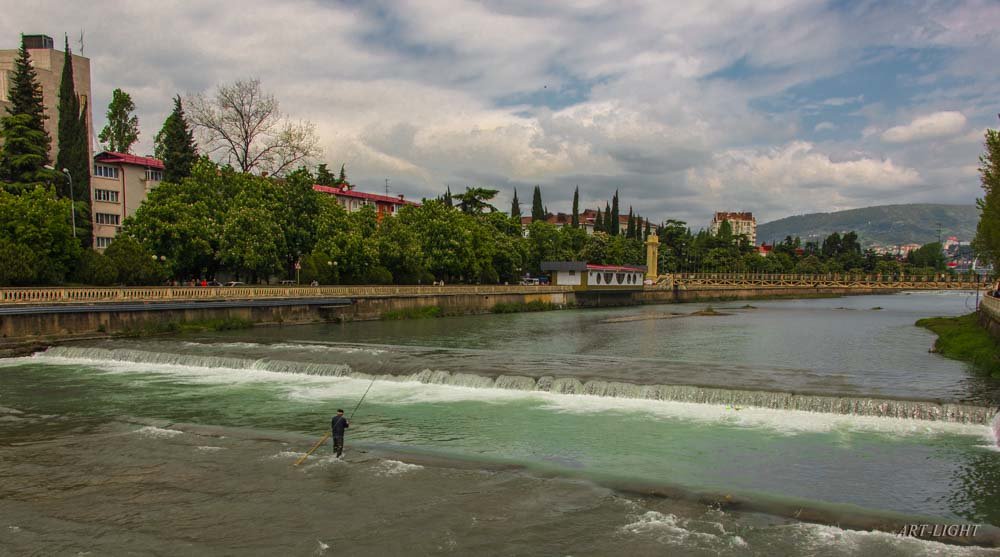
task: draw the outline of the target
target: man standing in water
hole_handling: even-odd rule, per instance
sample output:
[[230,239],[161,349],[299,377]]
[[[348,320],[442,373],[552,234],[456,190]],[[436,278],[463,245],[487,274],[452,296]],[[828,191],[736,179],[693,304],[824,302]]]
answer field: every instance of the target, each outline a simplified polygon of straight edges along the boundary
[[344,412],[342,409],[338,409],[336,414],[333,418],[331,423],[333,443],[333,448],[337,458],[341,458],[343,452],[345,429],[349,427],[349,422],[344,416]]

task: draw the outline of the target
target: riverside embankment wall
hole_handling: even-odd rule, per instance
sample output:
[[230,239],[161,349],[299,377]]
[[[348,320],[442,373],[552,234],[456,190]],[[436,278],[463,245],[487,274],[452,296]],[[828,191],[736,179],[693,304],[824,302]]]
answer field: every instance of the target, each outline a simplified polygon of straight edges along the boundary
[[[48,343],[57,340],[107,335],[140,334],[169,329],[168,324],[236,318],[260,325],[295,324],[381,319],[387,313],[405,312],[427,307],[439,307],[441,315],[462,315],[488,313],[498,304],[524,304],[539,302],[560,307],[600,307],[691,302],[891,293],[893,289],[861,288],[770,287],[649,288],[639,291],[590,290],[578,291],[565,287],[450,286],[446,287],[333,287],[320,289],[278,288],[247,288],[245,292],[221,289],[113,289],[84,291],[58,290],[33,294],[30,300],[24,292],[3,291],[6,303],[0,303],[0,311],[17,307],[34,307],[33,313],[0,314],[0,344]],[[80,301],[92,302],[81,307]]]
[[1000,299],[986,295],[985,294],[980,300],[978,314],[978,318],[980,325],[984,327],[995,339],[1000,340]]

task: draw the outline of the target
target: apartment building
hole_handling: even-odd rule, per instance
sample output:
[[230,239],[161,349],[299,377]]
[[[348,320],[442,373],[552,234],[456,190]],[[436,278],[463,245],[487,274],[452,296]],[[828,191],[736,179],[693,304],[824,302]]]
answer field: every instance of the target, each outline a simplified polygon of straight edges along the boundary
[[[65,57],[65,52],[55,49],[53,39],[46,35],[24,35],[23,40],[42,89],[46,129],[51,137],[50,156],[53,161],[57,152],[58,136],[58,97]],[[82,107],[86,106],[88,145],[93,146],[93,132],[90,59],[74,54],[71,59],[73,66],[74,86]],[[8,96],[14,64],[18,54],[18,49],[0,49],[0,110],[6,115],[6,109],[9,105]],[[93,150],[88,154],[93,155]]]
[[732,229],[734,236],[742,235],[747,237],[751,245],[756,245],[756,233],[757,223],[751,212],[716,212],[708,230],[713,234],[718,234],[719,228],[724,221],[728,221]]
[[353,185],[345,183],[338,186],[313,185],[314,191],[331,195],[349,212],[355,212],[366,206],[373,206],[380,221],[386,215],[395,216],[401,208],[408,205],[413,206],[420,206],[415,202],[405,200],[404,195],[392,196],[355,191]]
[[112,152],[102,152],[95,156],[91,180],[94,241],[94,248],[104,250],[117,234],[124,219],[134,214],[151,190],[159,184],[163,177],[164,164],[159,159]]

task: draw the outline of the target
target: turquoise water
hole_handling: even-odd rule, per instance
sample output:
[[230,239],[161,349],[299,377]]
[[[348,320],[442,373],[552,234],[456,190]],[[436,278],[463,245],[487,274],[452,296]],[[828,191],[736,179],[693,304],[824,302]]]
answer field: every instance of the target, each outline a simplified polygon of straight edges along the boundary
[[[712,501],[739,503],[738,508],[782,515],[789,507],[862,525],[885,520],[921,521],[950,520],[1000,526],[1000,457],[990,425],[637,398],[563,393],[499,385],[495,377],[597,377],[637,385],[682,383],[707,369],[703,382],[727,388],[727,373],[740,388],[781,391],[784,377],[809,376],[803,382],[822,392],[990,403],[995,386],[960,364],[927,353],[927,334],[911,325],[915,314],[963,313],[963,297],[905,296],[753,303],[757,309],[731,310],[723,318],[667,317],[667,313],[701,308],[669,306],[408,322],[277,328],[168,339],[93,342],[3,363],[0,369],[0,406],[28,415],[60,417],[2,421],[4,443],[13,446],[72,431],[74,435],[95,434],[116,423],[158,419],[159,427],[180,424],[233,428],[253,438],[276,436],[298,453],[324,431],[335,408],[352,410],[366,389],[371,388],[348,433],[348,455],[368,451],[483,469],[516,468],[546,477],[583,480],[625,492],[667,494],[672,506],[654,511],[674,519],[655,518],[656,528]],[[450,383],[416,382],[404,378],[424,369],[448,370]],[[733,516],[739,528],[763,527],[747,516]],[[350,373],[401,377],[371,382]],[[443,479],[435,476],[424,486],[432,492]],[[762,339],[785,339],[764,351]]]

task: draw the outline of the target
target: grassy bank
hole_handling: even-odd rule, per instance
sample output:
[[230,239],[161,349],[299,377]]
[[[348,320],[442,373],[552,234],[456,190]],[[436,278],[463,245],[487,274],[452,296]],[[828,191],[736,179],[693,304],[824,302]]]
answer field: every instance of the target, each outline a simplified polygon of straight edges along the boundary
[[949,358],[970,363],[979,369],[995,377],[1000,377],[1000,346],[986,330],[980,326],[975,312],[958,317],[937,317],[921,319],[916,322],[917,326],[926,328],[938,335],[933,351]]

